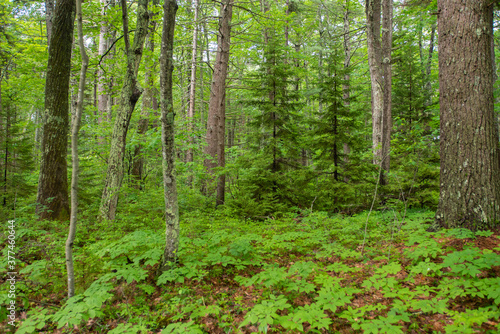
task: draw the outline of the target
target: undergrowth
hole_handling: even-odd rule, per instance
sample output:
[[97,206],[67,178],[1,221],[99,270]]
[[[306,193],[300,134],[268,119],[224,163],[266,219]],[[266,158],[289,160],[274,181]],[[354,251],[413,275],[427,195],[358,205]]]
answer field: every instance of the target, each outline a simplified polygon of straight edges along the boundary
[[[286,214],[280,219],[269,218],[258,222],[227,217],[219,212],[209,216],[194,212],[182,220],[178,264],[169,271],[156,275],[164,244],[162,221],[158,219],[144,219],[116,224],[81,221],[75,246],[75,264],[77,295],[67,300],[65,286],[64,245],[66,227],[58,223],[43,222],[34,224],[26,219],[17,219],[18,252],[20,279],[17,283],[19,313],[16,333],[50,332],[55,333],[331,333],[497,333],[500,329],[500,253],[498,231],[471,232],[463,229],[444,230],[436,233],[425,232],[434,213],[426,211],[409,211],[405,219],[387,211],[353,216],[331,215],[326,213]],[[2,331],[7,331],[6,310],[1,308]],[[1,290],[7,292],[8,282],[2,281]],[[367,227],[366,245],[362,247],[366,223]]]

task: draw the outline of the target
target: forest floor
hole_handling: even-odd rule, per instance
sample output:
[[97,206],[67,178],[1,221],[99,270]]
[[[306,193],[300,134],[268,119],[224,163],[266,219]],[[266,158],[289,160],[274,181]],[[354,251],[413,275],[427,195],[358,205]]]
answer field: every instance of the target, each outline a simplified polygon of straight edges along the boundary
[[[90,220],[80,224],[75,245],[75,264],[77,295],[67,300],[64,250],[67,228],[64,224],[47,222],[31,223],[27,220],[17,219],[18,270],[20,274],[16,283],[18,310],[15,329],[7,324],[5,308],[2,307],[0,332],[16,330],[20,333],[279,333],[499,333],[500,326],[500,230],[473,232],[463,229],[444,230],[436,233],[425,232],[434,215],[431,211],[398,212],[386,210],[352,216],[335,215],[319,212],[255,221],[232,218],[216,213],[211,216],[195,213],[182,219],[179,262],[163,274],[157,272],[164,244],[161,219],[96,224]],[[1,290],[6,292],[10,283],[3,278]],[[7,293],[2,293],[0,302],[7,302]]]

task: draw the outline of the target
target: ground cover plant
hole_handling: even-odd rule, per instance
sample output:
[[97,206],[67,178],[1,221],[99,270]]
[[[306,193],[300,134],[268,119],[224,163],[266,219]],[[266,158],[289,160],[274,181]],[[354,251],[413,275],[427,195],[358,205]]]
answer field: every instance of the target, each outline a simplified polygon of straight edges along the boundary
[[[157,271],[162,251],[161,219],[144,219],[112,226],[85,221],[75,242],[76,296],[66,299],[63,243],[65,228],[58,223],[42,222],[35,225],[28,220],[18,219],[18,238],[24,242],[19,254],[21,279],[17,287],[23,306],[17,333],[283,333],[497,333],[500,329],[500,230],[473,232],[463,229],[442,230],[434,233],[426,232],[434,213],[428,211],[409,211],[404,219],[397,212],[387,210],[351,216],[321,212],[289,213],[280,218],[268,217],[264,222],[232,218],[219,211],[209,215],[196,212],[183,217],[178,263],[171,264],[171,269],[160,275]],[[6,330],[6,312],[2,308],[2,330]],[[2,281],[1,291],[8,289],[8,282]]]

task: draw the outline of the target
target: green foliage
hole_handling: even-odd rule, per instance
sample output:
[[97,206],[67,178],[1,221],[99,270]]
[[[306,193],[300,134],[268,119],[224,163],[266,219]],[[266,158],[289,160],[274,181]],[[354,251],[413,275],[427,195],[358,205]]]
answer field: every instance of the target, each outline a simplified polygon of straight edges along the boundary
[[201,329],[199,325],[197,325],[192,321],[191,321],[187,323],[175,323],[171,324],[165,328],[162,332],[163,333],[182,334],[180,333],[193,334],[202,334],[204,333]]
[[279,323],[281,318],[276,312],[279,310],[285,310],[291,306],[287,301],[286,297],[282,295],[279,296],[269,295],[270,300],[266,300],[261,303],[256,305],[248,312],[240,326],[241,327],[250,324],[258,324],[258,328],[260,332],[268,333],[268,326]]

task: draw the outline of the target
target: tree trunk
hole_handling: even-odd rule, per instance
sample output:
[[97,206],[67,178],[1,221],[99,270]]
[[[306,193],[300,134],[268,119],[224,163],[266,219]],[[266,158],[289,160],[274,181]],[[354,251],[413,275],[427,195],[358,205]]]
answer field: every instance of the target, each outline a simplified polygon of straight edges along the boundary
[[[103,65],[102,63],[98,66],[97,75],[98,85],[97,89],[98,93],[98,124],[100,124],[107,118],[109,93],[108,95],[107,90],[108,85],[105,73],[102,67]],[[100,29],[98,51],[99,58],[103,57],[107,51],[108,47],[108,22],[103,19],[100,23]],[[104,18],[105,14],[106,0],[101,0],[101,4],[102,8],[101,13]],[[104,138],[100,137],[98,141],[100,145],[104,144]]]
[[[197,64],[196,60],[197,56],[198,23],[198,12],[199,14],[198,5],[198,0],[194,0],[194,27],[192,45],[191,71],[190,88],[189,102],[188,117],[189,127],[188,132],[189,138],[188,149],[186,157],[186,162],[191,163],[193,162],[193,148],[195,144],[194,125],[195,102],[196,100],[196,72]],[[192,181],[192,176],[189,176],[189,183],[193,182]]]
[[78,150],[78,134],[82,117],[86,75],[89,62],[85,49],[83,33],[82,10],[81,6],[82,0],[76,0],[77,27],[78,31],[78,40],[82,61],[79,84],[76,112],[73,120],[71,144],[72,152],[72,170],[71,193],[71,207],[70,224],[68,236],[65,247],[66,261],[68,284],[68,298],[74,297],[75,288],[75,280],[72,251],[73,244],[76,233],[78,202],[79,159]]
[[440,141],[441,169],[440,180],[440,196],[436,218],[436,225],[449,228],[456,227],[468,228],[472,230],[497,227],[500,219],[500,155],[498,141],[498,130],[496,126],[493,99],[493,80],[491,46],[490,17],[488,13],[491,0],[438,0],[438,21],[439,65],[441,126]]
[[[343,96],[343,102],[346,109],[350,109],[350,77],[349,70],[351,57],[350,34],[350,27],[349,14],[350,16],[349,4],[350,0],[346,0],[344,8],[344,24],[343,28],[344,38],[344,73]],[[343,143],[344,165],[344,182],[350,182],[346,172],[349,164],[349,160],[350,148],[348,143]]]
[[75,12],[75,0],[61,0],[57,2],[53,22],[53,37],[50,42],[45,91],[45,108],[43,124],[42,143],[41,147],[42,153],[37,196],[37,213],[41,219],[60,220],[66,220],[69,215],[69,207],[67,173],[67,152],[69,120],[69,108],[68,101],[72,46]]
[[[220,115],[218,127],[218,149],[217,153],[218,167],[225,168],[225,121],[226,97],[227,93],[224,93],[223,100],[219,111]],[[218,178],[217,186],[216,205],[223,205],[225,200],[225,175],[223,172]],[[227,103],[229,106],[229,99],[227,99]]]
[[132,48],[130,47],[128,27],[127,7],[125,1],[126,0],[122,0],[122,11],[125,48],[127,59],[127,64],[126,73],[120,95],[120,108],[116,117],[111,142],[106,179],[99,210],[99,220],[105,219],[114,220],[116,212],[118,200],[118,195],[124,175],[124,158],[125,154],[126,138],[131,117],[136,104],[142,93],[137,86],[137,74],[139,63],[141,59],[144,42],[147,32],[149,16],[147,9],[148,5],[148,0],[139,0],[137,11],[137,25]]
[[393,10],[393,0],[383,0],[383,11],[382,34],[382,65],[384,85],[383,92],[383,103],[382,126],[382,145],[381,149],[382,161],[381,165],[382,169],[380,184],[384,186],[387,182],[386,175],[390,169],[390,145],[392,125],[392,70],[391,66],[392,58],[392,34],[393,26],[392,22]]
[[176,0],[164,0],[164,6],[163,27],[161,48],[160,67],[160,74],[162,138],[163,162],[163,175],[165,207],[166,237],[166,244],[162,262],[161,271],[166,270],[176,261],[179,242],[179,215],[175,172],[174,121],[173,97],[172,95],[173,83],[172,78],[173,66],[173,48],[175,24],[175,18],[178,6]]
[[372,143],[374,158],[372,163],[379,165],[382,160],[382,126],[383,104],[384,95],[383,90],[382,65],[382,60],[380,36],[381,17],[381,0],[366,0],[367,34],[368,56],[369,67],[371,83],[372,127]]
[[45,3],[46,16],[45,17],[46,23],[47,43],[50,47],[50,42],[52,34],[53,23],[54,11],[54,0],[46,0]]
[[[232,7],[235,0],[224,0],[220,9],[218,31],[218,45],[211,85],[211,90],[209,104],[206,139],[208,144],[204,152],[211,157],[205,160],[205,166],[209,173],[213,173],[213,169],[222,162],[216,156],[223,155],[224,145],[224,134],[221,134],[220,127],[223,126],[219,122],[225,122],[225,111],[224,107],[226,90],[226,81],[229,59],[230,39],[231,27]],[[209,186],[206,194],[210,193]]]
[[[148,57],[146,60],[144,84],[144,89],[141,113],[137,128],[137,134],[140,138],[140,143],[135,147],[133,157],[132,176],[134,180],[134,186],[141,191],[143,188],[144,177],[143,173],[144,165],[144,158],[141,153],[144,136],[148,129],[150,112],[154,107],[154,74],[156,66],[156,61],[154,57]],[[153,54],[155,46],[154,43],[154,36],[156,29],[156,21],[153,19],[150,20],[150,30],[146,39],[145,48]],[[152,18],[156,15],[157,0],[155,0],[153,5]]]

